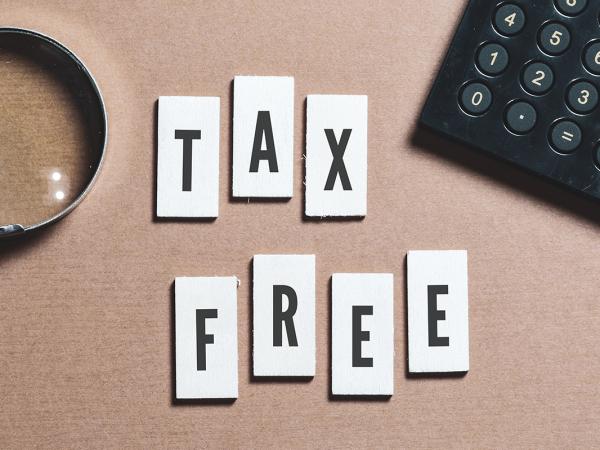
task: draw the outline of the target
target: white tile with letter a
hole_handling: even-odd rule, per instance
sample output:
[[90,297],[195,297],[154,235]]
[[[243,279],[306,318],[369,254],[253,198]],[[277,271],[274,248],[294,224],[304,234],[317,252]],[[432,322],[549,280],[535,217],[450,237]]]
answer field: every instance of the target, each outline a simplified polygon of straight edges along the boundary
[[253,368],[255,376],[289,376],[306,377],[315,376],[315,255],[255,255],[253,262]]
[[236,277],[178,277],[175,281],[175,313],[176,399],[235,399],[238,395],[237,303],[237,289],[238,281]]
[[409,371],[415,373],[465,372],[469,370],[469,338],[467,252],[463,250],[450,250],[448,251],[409,251],[407,259],[407,287]]
[[337,273],[332,275],[332,350],[332,395],[356,395],[389,396],[394,394],[394,331],[393,274],[361,273]]
[[367,212],[367,157],[368,97],[363,95],[308,95],[307,100],[306,160],[306,197],[305,214],[312,217],[341,216],[365,216]]
[[235,76],[234,83],[233,139],[233,197],[291,198],[293,194],[294,81],[294,77],[258,76]]
[[158,145],[157,168],[157,217],[180,217],[217,218],[219,211],[219,151],[220,129],[220,99],[216,97],[160,97],[158,103]]

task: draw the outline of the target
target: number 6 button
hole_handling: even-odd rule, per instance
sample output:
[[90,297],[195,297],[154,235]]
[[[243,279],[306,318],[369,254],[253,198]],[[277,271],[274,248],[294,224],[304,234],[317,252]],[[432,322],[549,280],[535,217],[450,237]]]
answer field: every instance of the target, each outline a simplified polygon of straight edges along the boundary
[[587,69],[592,73],[596,75],[600,75],[600,41],[596,41],[589,43],[584,52],[584,63]]

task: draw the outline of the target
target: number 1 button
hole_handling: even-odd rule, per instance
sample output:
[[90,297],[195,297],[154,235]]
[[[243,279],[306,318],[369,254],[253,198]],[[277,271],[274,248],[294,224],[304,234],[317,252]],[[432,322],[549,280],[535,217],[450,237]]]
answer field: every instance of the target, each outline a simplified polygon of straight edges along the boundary
[[477,65],[482,72],[488,75],[497,75],[503,72],[509,64],[509,55],[505,48],[498,44],[493,43],[489,43],[482,46],[479,51],[477,57]]
[[525,13],[519,6],[512,4],[505,4],[498,8],[494,17],[494,26],[499,33],[506,36],[513,36],[519,33],[525,27]]

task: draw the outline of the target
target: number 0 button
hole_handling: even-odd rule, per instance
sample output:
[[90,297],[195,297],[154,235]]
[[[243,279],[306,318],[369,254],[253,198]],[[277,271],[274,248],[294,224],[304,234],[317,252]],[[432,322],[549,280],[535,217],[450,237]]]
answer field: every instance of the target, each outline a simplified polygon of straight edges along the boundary
[[553,85],[554,79],[554,75],[552,69],[547,64],[539,62],[533,62],[526,66],[523,72],[522,78],[523,86],[527,92],[533,95],[541,95],[549,91]]
[[489,75],[497,75],[503,72],[507,68],[509,61],[509,55],[505,48],[498,44],[494,43],[489,43],[482,46],[479,51],[477,57],[477,65],[482,72]]
[[552,22],[543,26],[540,31],[539,38],[539,43],[542,50],[550,55],[558,55],[566,51],[570,44],[570,34],[568,30],[563,24]]
[[525,27],[525,13],[519,6],[512,4],[503,4],[496,12],[494,19],[494,26],[499,33],[508,36],[513,36],[519,33]]
[[600,75],[600,42],[596,41],[589,44],[586,48],[584,52],[584,63],[587,69],[591,72],[596,75]]
[[509,105],[506,111],[505,118],[507,127],[516,134],[523,134],[527,133],[533,129],[537,120],[537,114],[535,109],[530,104],[523,101],[518,101]]
[[594,85],[586,81],[578,81],[570,86],[567,92],[567,100],[570,108],[577,113],[582,114],[587,114],[594,110],[598,104],[599,98],[598,91]]
[[460,98],[461,105],[467,113],[474,115],[480,115],[485,113],[490,107],[492,103],[492,94],[489,88],[482,83],[472,82],[463,88]]

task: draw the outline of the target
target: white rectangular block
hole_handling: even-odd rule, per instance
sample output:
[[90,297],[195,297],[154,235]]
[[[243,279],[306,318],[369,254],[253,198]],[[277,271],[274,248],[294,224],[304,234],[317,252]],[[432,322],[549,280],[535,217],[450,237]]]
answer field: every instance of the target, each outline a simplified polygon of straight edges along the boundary
[[306,196],[305,215],[310,216],[365,216],[367,212],[367,157],[368,97],[363,95],[308,95],[307,100],[306,160]]
[[254,331],[253,348],[254,376],[315,376],[315,255],[255,255],[253,262],[253,327]]
[[219,206],[219,151],[220,129],[220,99],[216,97],[159,97],[158,112],[157,202],[157,217],[201,217],[212,218],[218,216]]
[[409,251],[407,259],[408,329],[409,359],[409,371],[414,373],[465,372],[469,370],[468,288],[467,251]]
[[393,274],[357,274],[339,273],[332,275],[332,395],[393,395],[394,389],[394,325]]
[[290,198],[293,194],[293,136],[294,114],[294,77],[254,76],[236,76],[234,82],[233,145],[233,196],[241,197]]
[[175,279],[176,381],[176,399],[235,399],[238,395],[237,305],[237,285],[238,281],[236,277],[179,277]]

